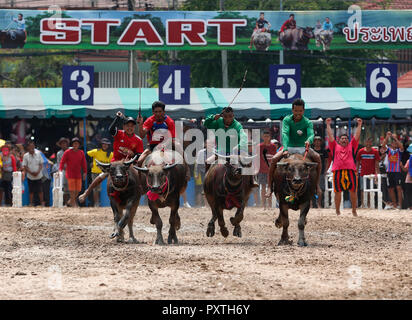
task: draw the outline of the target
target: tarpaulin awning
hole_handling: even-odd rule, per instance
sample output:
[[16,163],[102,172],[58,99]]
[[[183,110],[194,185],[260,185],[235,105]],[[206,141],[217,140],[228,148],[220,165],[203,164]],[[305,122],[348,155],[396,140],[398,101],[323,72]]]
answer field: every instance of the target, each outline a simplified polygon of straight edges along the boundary
[[[122,111],[128,116],[137,117],[139,102],[139,88],[94,88],[94,106],[80,106],[62,105],[62,88],[0,88],[0,118],[30,118],[34,117],[43,118],[55,117],[60,118],[74,117],[79,118],[90,116],[98,118],[113,117],[118,110]],[[338,117],[342,119],[355,117],[370,118],[374,117],[385,119],[392,117],[399,118],[412,117],[412,88],[398,88],[398,103],[365,103],[366,88],[301,88],[301,94],[306,103],[305,115],[312,119],[331,117]],[[222,108],[227,106],[239,90],[238,88],[191,88],[191,105],[167,105],[166,112],[173,118],[200,118],[220,112]],[[291,104],[270,104],[270,93],[268,88],[244,88],[232,104],[237,118],[245,118],[258,120],[267,119],[280,119],[291,112]],[[158,100],[158,88],[141,88],[142,96],[141,102],[142,108],[142,115],[146,117],[152,115],[151,106],[154,100]]]

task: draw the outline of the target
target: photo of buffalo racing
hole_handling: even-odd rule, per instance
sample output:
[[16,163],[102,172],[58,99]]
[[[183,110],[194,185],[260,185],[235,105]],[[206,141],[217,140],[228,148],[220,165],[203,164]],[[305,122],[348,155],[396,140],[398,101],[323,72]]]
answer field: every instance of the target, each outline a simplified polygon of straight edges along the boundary
[[322,50],[325,51],[329,49],[333,38],[333,25],[329,17],[326,17],[322,25],[319,19],[315,27],[314,34],[316,42],[316,46],[319,47],[322,45]]
[[8,25],[0,30],[0,44],[1,48],[23,48],[26,42],[27,38],[27,33],[25,24],[25,20],[23,14],[19,13],[17,18],[13,18]]
[[284,49],[295,50],[307,50],[310,39],[315,37],[313,31],[312,27],[304,27],[306,28],[297,27],[295,18],[295,14],[290,14],[289,18],[283,23],[279,32],[279,40],[281,44]]
[[259,18],[256,22],[256,27],[255,27],[252,35],[250,40],[250,44],[247,48],[252,49],[253,44],[255,46],[256,50],[261,51],[267,51],[269,48],[271,44],[271,34],[269,28],[270,30],[271,24],[266,20],[265,19],[264,14],[262,11]]

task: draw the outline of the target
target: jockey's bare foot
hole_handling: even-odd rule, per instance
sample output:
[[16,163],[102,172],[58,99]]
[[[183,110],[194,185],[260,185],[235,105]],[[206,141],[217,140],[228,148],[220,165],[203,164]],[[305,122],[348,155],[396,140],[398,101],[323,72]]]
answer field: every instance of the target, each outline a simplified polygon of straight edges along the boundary
[[353,216],[357,217],[358,216],[356,210],[352,211]]
[[340,211],[336,211],[336,215],[339,216],[341,214]]
[[267,192],[267,194],[266,192],[264,196],[267,198],[270,198],[272,194],[272,192]]
[[82,194],[78,197],[78,199],[80,203],[84,203],[86,199],[86,194],[84,193]]

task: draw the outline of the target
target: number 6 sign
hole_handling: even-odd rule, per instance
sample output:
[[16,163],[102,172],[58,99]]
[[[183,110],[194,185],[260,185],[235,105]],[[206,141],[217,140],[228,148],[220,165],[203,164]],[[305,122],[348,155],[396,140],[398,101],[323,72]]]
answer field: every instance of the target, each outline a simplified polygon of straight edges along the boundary
[[62,82],[63,92],[63,105],[93,105],[93,101],[94,95],[93,96],[94,82],[94,66],[63,66],[63,78]]
[[366,69],[366,102],[379,103],[397,103],[397,64],[367,64]]

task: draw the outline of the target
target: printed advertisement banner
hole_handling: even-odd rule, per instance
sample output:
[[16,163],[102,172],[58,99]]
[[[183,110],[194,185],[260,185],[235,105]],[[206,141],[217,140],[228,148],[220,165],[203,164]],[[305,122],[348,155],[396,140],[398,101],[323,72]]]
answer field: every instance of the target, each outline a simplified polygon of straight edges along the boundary
[[82,11],[0,10],[0,47],[4,49],[9,48],[39,49],[91,49],[136,50],[250,50],[254,51],[281,50],[320,50],[373,48],[378,49],[395,49],[412,47],[412,11],[356,10],[351,9],[346,11],[267,11],[262,13],[258,11],[227,11],[223,12],[201,11]]

